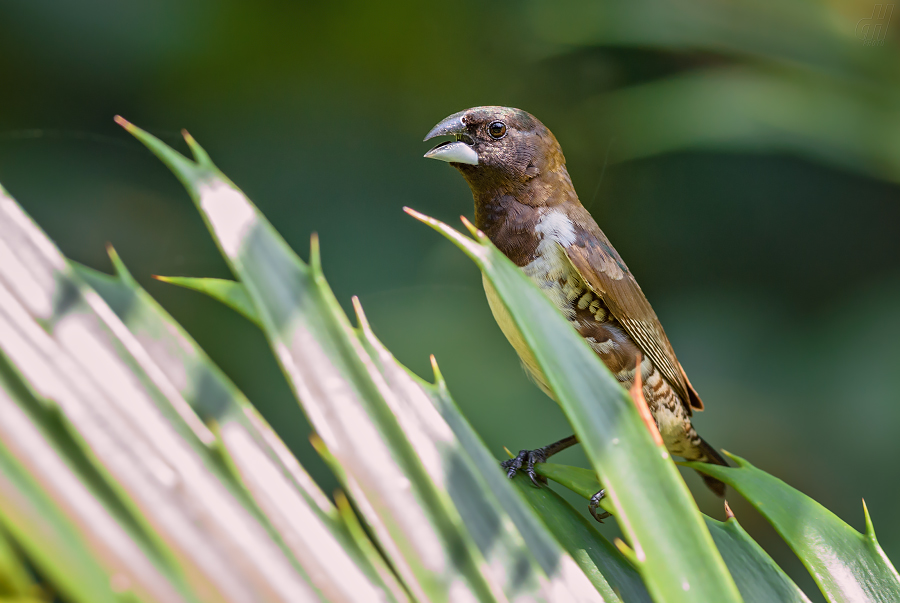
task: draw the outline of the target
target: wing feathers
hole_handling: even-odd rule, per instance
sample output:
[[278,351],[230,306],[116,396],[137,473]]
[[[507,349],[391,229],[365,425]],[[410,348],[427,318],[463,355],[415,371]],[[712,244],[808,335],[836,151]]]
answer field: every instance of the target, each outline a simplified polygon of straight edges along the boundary
[[703,404],[687,378],[655,313],[636,281],[619,255],[593,220],[589,215],[576,220],[576,242],[564,248],[570,261],[585,282],[603,301],[611,312],[685,402],[695,409],[702,410]]

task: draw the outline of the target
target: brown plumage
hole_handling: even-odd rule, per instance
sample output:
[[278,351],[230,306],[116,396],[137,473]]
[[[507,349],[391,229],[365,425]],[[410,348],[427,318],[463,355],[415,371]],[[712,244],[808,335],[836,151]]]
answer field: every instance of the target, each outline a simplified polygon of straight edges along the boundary
[[[727,465],[723,458],[697,434],[691,423],[692,410],[703,410],[703,404],[686,375],[656,315],[627,266],[587,210],[581,205],[566,169],[561,147],[551,132],[538,120],[522,110],[502,107],[478,107],[452,115],[437,125],[427,136],[454,135],[456,140],[436,146],[425,156],[447,161],[461,172],[471,187],[475,204],[475,225],[486,233],[494,244],[540,286],[626,388],[633,384],[638,356],[642,357],[643,392],[666,445],[672,453],[689,459]],[[547,394],[554,397],[533,357],[520,338],[488,281],[484,281],[488,299],[499,325],[520,356],[527,371]],[[521,467],[534,479],[533,464],[576,442],[572,437],[539,450],[522,452],[516,459],[504,463],[512,476]],[[720,496],[725,492],[723,483],[704,477],[708,486]]]

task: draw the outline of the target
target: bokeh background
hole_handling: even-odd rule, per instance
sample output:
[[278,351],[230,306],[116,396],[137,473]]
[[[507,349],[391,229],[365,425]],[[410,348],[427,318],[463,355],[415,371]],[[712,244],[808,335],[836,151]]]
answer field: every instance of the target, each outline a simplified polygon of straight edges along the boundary
[[[206,298],[153,281],[151,274],[228,277],[228,272],[184,191],[158,160],[112,123],[117,113],[182,149],[179,129],[188,128],[227,175],[243,188],[304,258],[312,231],[321,235],[326,274],[342,304],[358,294],[376,331],[403,363],[428,376],[428,354],[435,353],[456,399],[491,449],[535,447],[571,433],[559,409],[529,382],[489,313],[476,268],[456,248],[400,211],[404,204],[453,223],[473,208],[463,179],[445,164],[423,160],[422,136],[445,115],[479,104],[520,106],[538,116],[559,137],[576,189],[638,278],[708,408],[695,422],[705,437],[808,493],[858,529],[864,526],[860,498],[865,497],[887,555],[900,561],[900,482],[896,465],[900,457],[900,68],[898,57],[900,14],[878,21],[874,2],[779,0],[582,1],[249,3],[224,0],[59,3],[9,0],[0,3],[0,180],[69,257],[109,271],[104,245],[112,242],[139,281],[184,325],[255,403],[327,490],[336,486],[308,445],[309,429],[260,334],[238,316]],[[732,492],[730,501],[743,525],[809,593],[816,589],[790,551],[751,508]],[[686,475],[704,510],[721,519],[721,505]],[[560,455],[563,462],[585,463],[579,450]],[[601,528],[615,536],[614,521]]]

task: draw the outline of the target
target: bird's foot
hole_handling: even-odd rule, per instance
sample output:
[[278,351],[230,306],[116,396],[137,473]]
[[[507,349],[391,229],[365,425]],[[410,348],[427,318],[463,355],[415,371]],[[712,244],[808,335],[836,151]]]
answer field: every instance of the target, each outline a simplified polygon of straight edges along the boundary
[[598,523],[603,523],[603,520],[611,516],[609,512],[604,511],[598,512],[600,502],[605,496],[605,489],[601,489],[590,498],[589,505],[589,510],[591,514]]
[[546,447],[533,450],[521,450],[514,458],[501,462],[501,467],[506,469],[508,478],[512,479],[516,475],[519,470],[523,470],[531,480],[535,487],[541,487],[546,484],[546,479],[537,474],[534,467],[536,463],[541,463],[547,461],[547,456]]

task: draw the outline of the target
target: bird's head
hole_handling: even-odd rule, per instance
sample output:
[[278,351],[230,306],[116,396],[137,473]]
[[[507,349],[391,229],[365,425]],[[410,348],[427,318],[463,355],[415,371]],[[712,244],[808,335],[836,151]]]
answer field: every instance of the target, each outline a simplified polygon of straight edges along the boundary
[[424,157],[446,161],[461,172],[468,182],[475,196],[492,192],[514,193],[525,190],[531,180],[541,175],[557,172],[564,167],[565,161],[559,145],[552,133],[537,119],[528,113],[519,109],[495,106],[474,107],[454,114],[439,122],[428,134],[424,140],[446,135],[453,136],[454,140],[443,142],[427,152]]

